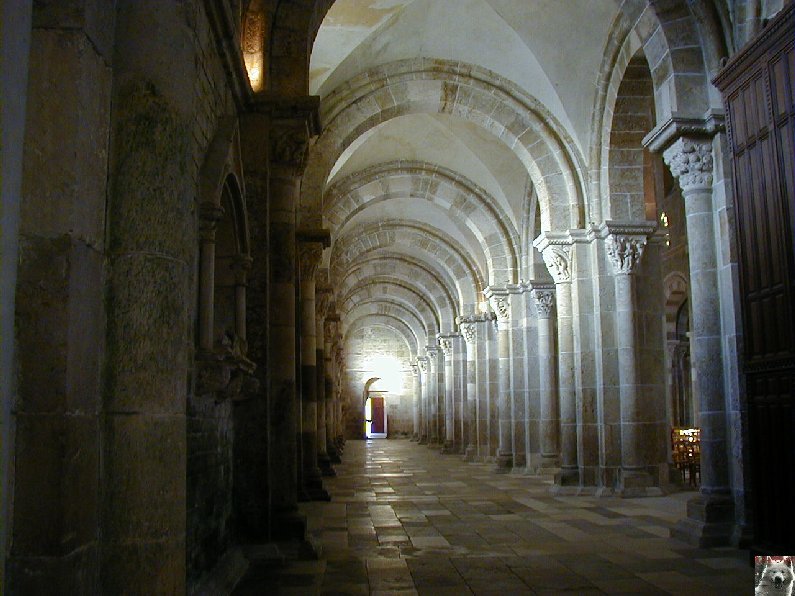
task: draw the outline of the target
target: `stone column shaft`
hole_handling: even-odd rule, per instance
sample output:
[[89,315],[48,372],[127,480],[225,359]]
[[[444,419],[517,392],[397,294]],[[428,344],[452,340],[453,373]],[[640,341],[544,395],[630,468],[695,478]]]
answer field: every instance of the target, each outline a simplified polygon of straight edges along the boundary
[[571,246],[569,240],[557,240],[548,236],[537,239],[534,244],[541,251],[545,263],[556,285],[558,345],[558,387],[560,415],[560,459],[561,469],[555,480],[557,486],[572,486],[579,485],[576,388],[575,383],[575,360],[573,332]]
[[[606,239],[606,251],[615,273],[616,311],[621,430],[622,464],[619,490],[623,496],[643,496],[659,493],[659,489],[653,488],[656,483],[648,473],[649,466],[659,462],[648,461],[647,454],[653,451],[647,448],[647,441],[656,441],[659,437],[654,424],[646,423],[638,386],[640,382],[637,341],[638,335],[636,316],[635,273],[643,254],[646,243],[646,235],[626,235],[622,233],[611,233]],[[653,232],[653,225],[649,225],[647,233]]]
[[684,520],[672,531],[672,535],[703,546],[727,544],[732,534],[734,522],[734,503],[730,496],[729,472],[726,449],[726,427],[721,336],[720,293],[712,195],[713,169],[712,138],[691,138],[680,137],[663,152],[664,159],[679,182],[685,203],[691,286],[690,296],[692,317],[690,341],[691,349],[691,364],[694,374],[694,393],[699,401],[699,426],[701,430],[700,460],[701,480],[700,497],[688,503],[688,518]]
[[559,464],[559,409],[558,398],[555,388],[555,363],[554,358],[555,348],[552,312],[555,301],[555,292],[551,290],[533,290],[532,294],[535,301],[537,312],[539,361],[540,399],[540,430],[541,468],[556,468]]
[[467,461],[473,461],[478,453],[479,422],[478,418],[479,400],[477,377],[477,332],[476,319],[472,317],[459,321],[460,330],[465,341],[466,357],[466,415],[467,425],[466,444],[464,456]]
[[508,472],[513,466],[512,437],[512,428],[510,382],[511,366],[510,358],[511,352],[510,339],[510,306],[508,293],[504,292],[499,294],[490,293],[489,300],[497,317],[498,333],[498,356],[499,360],[498,379],[499,383],[498,402],[499,431],[496,461],[498,472]]
[[316,288],[315,275],[323,252],[323,244],[319,242],[303,241],[299,243],[300,275],[301,333],[300,353],[301,363],[301,441],[303,489],[305,498],[326,500],[329,496],[322,487],[321,474],[318,465],[318,413],[317,390],[317,360]]
[[444,356],[444,425],[445,433],[443,449],[443,453],[452,453],[454,448],[455,436],[454,395],[454,371],[453,360],[454,356],[452,342],[451,338],[440,338],[439,342]]

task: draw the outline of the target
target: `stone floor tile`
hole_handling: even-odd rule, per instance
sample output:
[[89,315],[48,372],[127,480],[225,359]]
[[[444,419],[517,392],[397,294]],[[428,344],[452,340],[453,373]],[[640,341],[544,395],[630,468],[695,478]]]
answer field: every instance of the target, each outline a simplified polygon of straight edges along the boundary
[[338,476],[323,481],[333,500],[329,503],[303,503],[300,510],[306,515],[309,529],[324,548],[321,561],[294,562],[282,569],[253,568],[234,594],[427,594],[435,596],[471,594],[660,594],[745,594],[754,583],[746,550],[693,548],[668,537],[668,528],[684,515],[689,492],[657,498],[632,500],[613,498],[551,496],[549,478],[516,474],[497,476],[493,464],[463,462],[458,456],[446,456],[410,441],[348,441],[342,463],[335,466]]

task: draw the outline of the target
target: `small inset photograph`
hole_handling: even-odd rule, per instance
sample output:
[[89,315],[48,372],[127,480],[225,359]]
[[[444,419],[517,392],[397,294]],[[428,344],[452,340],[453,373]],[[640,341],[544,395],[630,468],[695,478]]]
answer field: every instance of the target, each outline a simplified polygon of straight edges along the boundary
[[794,555],[781,556],[755,556],[755,596],[762,596],[773,595],[778,596],[793,596],[793,585],[795,578]]

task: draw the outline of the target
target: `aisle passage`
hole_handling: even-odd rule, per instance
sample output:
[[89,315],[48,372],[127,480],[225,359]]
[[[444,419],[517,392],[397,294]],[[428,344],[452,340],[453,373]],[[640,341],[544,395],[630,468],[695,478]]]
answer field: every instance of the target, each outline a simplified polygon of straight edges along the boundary
[[494,474],[492,465],[465,463],[457,456],[444,455],[406,440],[348,441],[342,464],[336,467],[338,476],[326,482],[333,502],[304,504],[310,530],[323,546],[321,560],[297,562],[284,570],[268,588],[284,594],[501,594],[749,594],[753,589],[753,574],[744,551],[729,549],[699,550],[667,537],[669,527],[684,516],[685,502],[694,493],[679,493],[669,497],[636,499],[549,496],[550,480],[531,476]]

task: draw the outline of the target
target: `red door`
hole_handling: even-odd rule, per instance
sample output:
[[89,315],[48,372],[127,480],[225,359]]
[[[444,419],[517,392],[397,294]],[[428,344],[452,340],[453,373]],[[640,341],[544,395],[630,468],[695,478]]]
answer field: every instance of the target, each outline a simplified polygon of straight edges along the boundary
[[371,414],[372,418],[371,427],[371,433],[385,433],[384,408],[384,397],[371,397]]

